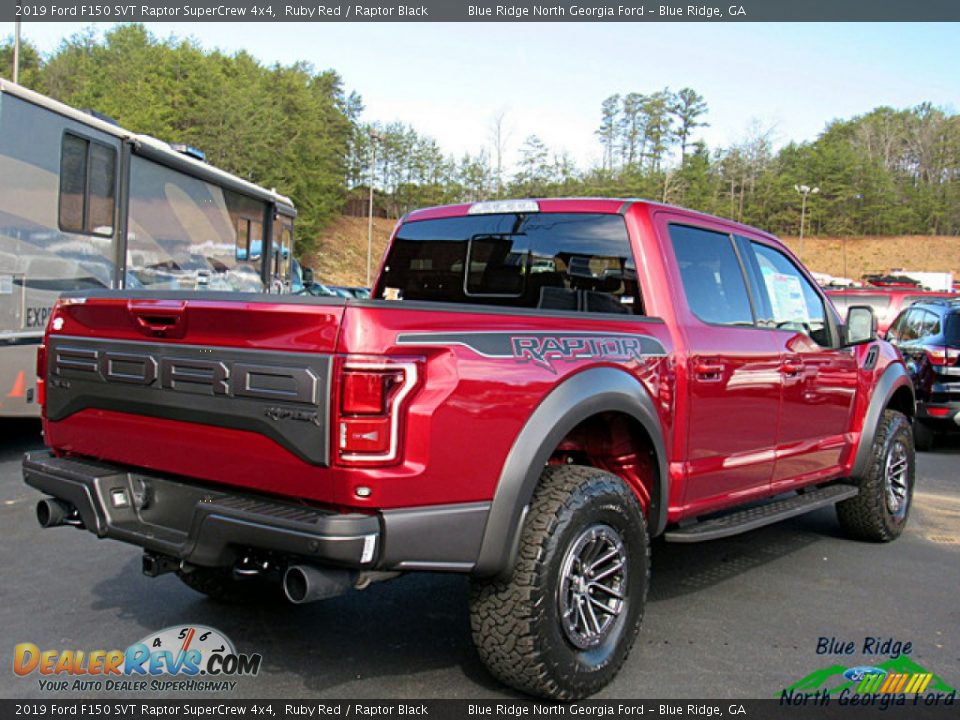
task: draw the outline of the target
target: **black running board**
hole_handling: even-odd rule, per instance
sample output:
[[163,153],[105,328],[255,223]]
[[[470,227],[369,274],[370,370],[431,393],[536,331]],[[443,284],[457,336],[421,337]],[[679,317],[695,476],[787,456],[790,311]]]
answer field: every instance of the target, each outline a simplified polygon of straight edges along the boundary
[[664,536],[668,542],[685,543],[703,542],[739,534],[809,512],[856,496],[859,491],[854,485],[837,484],[803,492],[795,495],[739,510],[681,527],[668,530]]

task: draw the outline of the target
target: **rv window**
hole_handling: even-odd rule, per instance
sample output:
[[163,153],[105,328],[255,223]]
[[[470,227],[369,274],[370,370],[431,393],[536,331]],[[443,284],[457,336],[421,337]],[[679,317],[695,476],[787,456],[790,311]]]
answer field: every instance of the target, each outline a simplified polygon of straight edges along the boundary
[[263,245],[263,223],[257,220],[249,220],[250,232],[250,261],[258,260],[261,258]]
[[84,193],[86,177],[88,141],[72,135],[64,135],[62,145],[60,179],[59,215],[61,229],[68,232],[84,232]]
[[250,219],[240,217],[237,221],[236,250],[235,254],[236,260],[245,261],[250,259]]
[[88,219],[87,230],[94,234],[108,236],[113,234],[116,176],[116,155],[113,149],[93,142],[90,146],[89,165],[90,169],[87,199],[88,207]]
[[288,288],[291,278],[293,235],[292,219],[291,218],[274,213],[272,229],[272,264],[270,268],[273,284],[279,283]]
[[63,136],[61,156],[59,209],[59,222],[61,231],[97,235],[108,237],[112,236],[115,207],[116,165],[116,151],[111,147],[68,133]]
[[127,253],[128,281],[149,289],[178,289],[262,292],[263,217],[266,211],[266,204],[133,154],[131,158],[129,221]]

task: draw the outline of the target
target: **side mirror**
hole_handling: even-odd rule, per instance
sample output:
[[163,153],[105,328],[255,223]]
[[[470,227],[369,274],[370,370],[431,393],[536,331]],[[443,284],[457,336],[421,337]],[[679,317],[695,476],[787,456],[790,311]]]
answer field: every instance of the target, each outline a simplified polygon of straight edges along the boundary
[[868,306],[851,306],[848,310],[845,328],[845,344],[848,346],[861,344],[875,340],[877,332],[877,321],[873,309]]
[[314,273],[312,268],[301,267],[302,279],[302,283],[305,288],[311,288],[315,283]]

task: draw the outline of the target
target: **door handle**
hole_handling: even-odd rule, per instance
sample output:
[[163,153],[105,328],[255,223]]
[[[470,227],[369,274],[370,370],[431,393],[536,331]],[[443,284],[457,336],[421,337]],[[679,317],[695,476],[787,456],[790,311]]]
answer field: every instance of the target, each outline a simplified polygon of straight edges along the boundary
[[159,337],[183,337],[185,329],[185,319],[186,301],[155,301],[139,302],[131,300],[128,304],[128,310],[134,321],[137,328],[144,334]]
[[803,365],[800,361],[786,360],[782,366],[782,371],[785,376],[796,376],[800,374],[803,369]]
[[722,379],[723,374],[725,367],[723,364],[713,363],[699,361],[694,364],[694,371],[698,379],[706,381],[718,381]]

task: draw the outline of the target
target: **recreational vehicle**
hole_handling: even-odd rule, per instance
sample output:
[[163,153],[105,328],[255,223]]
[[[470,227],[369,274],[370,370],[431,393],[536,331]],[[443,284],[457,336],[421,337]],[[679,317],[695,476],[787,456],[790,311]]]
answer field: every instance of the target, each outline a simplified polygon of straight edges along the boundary
[[204,163],[197,150],[175,147],[157,139],[127,131],[102,116],[78,110],[0,78],[0,416],[38,416],[35,392],[35,356],[52,306],[59,293],[68,290],[126,288],[149,290],[184,289],[248,292],[286,292],[290,289],[295,208],[289,199]]

